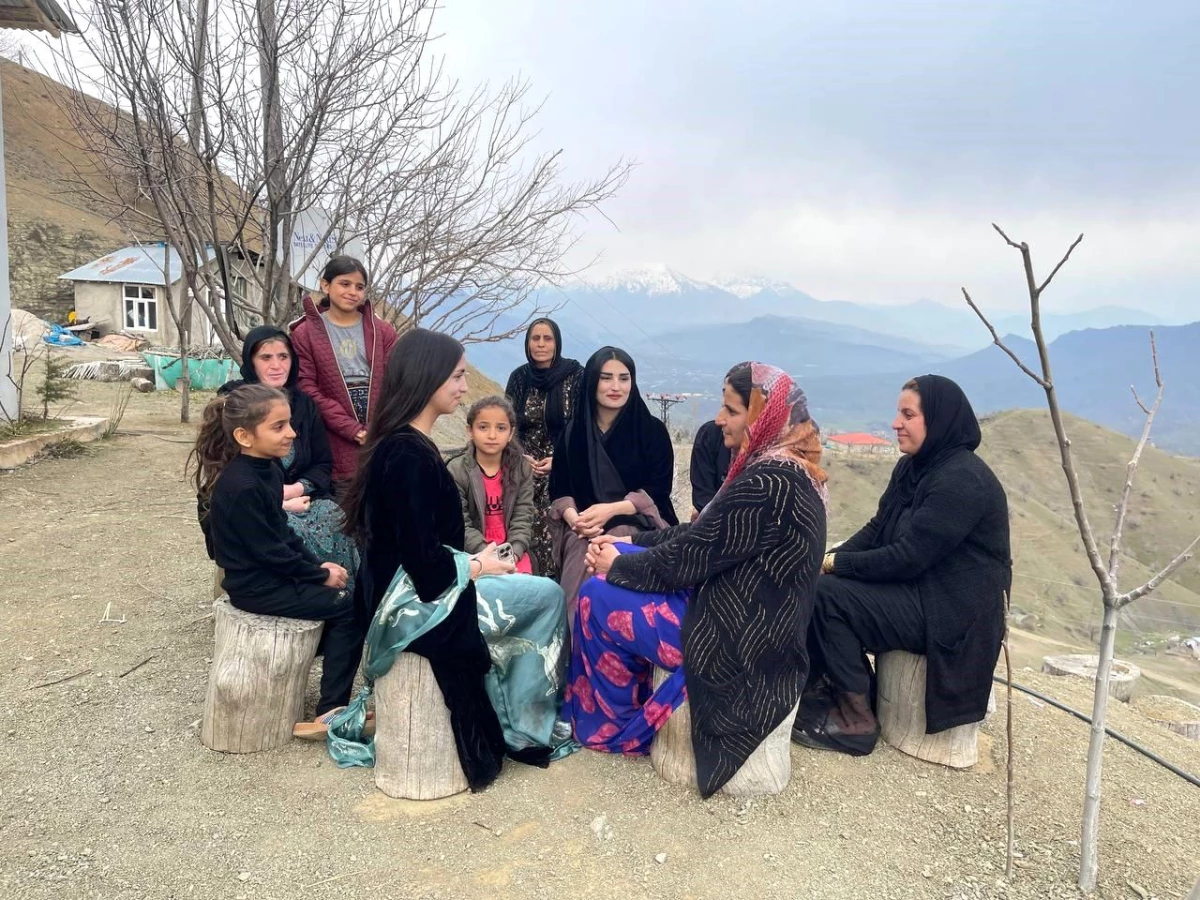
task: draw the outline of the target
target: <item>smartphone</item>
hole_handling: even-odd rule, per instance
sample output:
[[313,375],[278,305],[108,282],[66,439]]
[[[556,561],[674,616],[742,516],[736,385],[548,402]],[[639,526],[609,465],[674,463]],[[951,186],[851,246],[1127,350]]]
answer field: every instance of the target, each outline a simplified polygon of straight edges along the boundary
[[516,560],[511,544],[507,542],[496,546],[496,556],[500,561],[511,564],[515,564]]

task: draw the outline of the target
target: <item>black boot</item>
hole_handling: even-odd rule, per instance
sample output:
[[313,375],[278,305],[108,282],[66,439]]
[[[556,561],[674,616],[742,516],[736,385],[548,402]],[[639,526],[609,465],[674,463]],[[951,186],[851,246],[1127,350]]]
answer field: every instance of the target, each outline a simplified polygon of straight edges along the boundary
[[872,752],[879,738],[879,728],[865,694],[838,694],[836,703],[830,706],[824,716],[809,718],[801,717],[792,731],[792,740],[800,745],[815,749],[835,751],[854,756],[866,756]]

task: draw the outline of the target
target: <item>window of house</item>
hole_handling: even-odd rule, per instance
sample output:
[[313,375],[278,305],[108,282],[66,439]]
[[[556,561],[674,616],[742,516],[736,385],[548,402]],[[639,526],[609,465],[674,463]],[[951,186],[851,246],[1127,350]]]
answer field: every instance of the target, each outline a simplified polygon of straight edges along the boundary
[[154,286],[144,285],[126,284],[123,289],[125,318],[125,328],[133,330],[157,331],[157,290]]

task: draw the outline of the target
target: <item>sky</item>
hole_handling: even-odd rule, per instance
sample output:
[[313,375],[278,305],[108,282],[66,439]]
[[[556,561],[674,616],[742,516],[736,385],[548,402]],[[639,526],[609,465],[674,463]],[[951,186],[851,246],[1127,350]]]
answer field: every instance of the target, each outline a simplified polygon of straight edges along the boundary
[[743,5],[705,0],[566,2],[559,0],[444,0],[433,25],[449,71],[467,85],[525,77],[544,106],[537,119],[539,150],[561,149],[569,177],[593,176],[621,158],[637,164],[620,196],[584,225],[575,263],[595,260],[588,277],[659,262],[698,278],[753,275],[785,280],[821,299],[895,304],[924,298],[955,305],[964,284],[985,308],[1016,309],[1026,303],[1020,257],[991,230],[991,221],[1033,247],[1037,269],[1046,273],[1081,231],[1086,239],[1043,300],[1048,311],[1066,311],[1111,304],[1150,310],[1173,322],[1200,319],[1200,52],[1200,2],[1169,0],[1140,4],[1102,0],[824,2],[760,0]]

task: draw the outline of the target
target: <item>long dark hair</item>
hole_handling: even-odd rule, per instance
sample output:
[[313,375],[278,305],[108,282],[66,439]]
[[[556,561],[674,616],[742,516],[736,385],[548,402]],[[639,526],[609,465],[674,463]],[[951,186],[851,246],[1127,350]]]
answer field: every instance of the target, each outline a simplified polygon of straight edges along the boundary
[[[512,435],[511,439],[502,452],[501,457],[502,482],[505,489],[517,489],[520,483],[524,451],[516,433],[517,425],[515,410],[507,398],[499,395],[491,395],[476,401],[468,410],[466,420],[468,429],[472,428],[480,412],[487,409],[500,409],[507,417]],[[472,439],[468,439],[468,451],[474,454],[475,450]]]
[[373,455],[382,440],[398,429],[411,423],[426,407],[436,392],[450,377],[464,356],[463,345],[451,336],[419,328],[407,331],[398,339],[388,360],[381,392],[382,400],[367,428],[367,437],[359,455],[358,467],[342,501],[345,518],[345,533],[361,544],[367,539],[367,489]]
[[185,472],[192,472],[197,492],[203,498],[209,497],[221,472],[242,450],[232,435],[240,427],[252,432],[265,419],[274,403],[279,402],[287,403],[287,398],[281,391],[260,383],[252,383],[243,385],[210,401],[205,408],[197,439],[185,465]]

